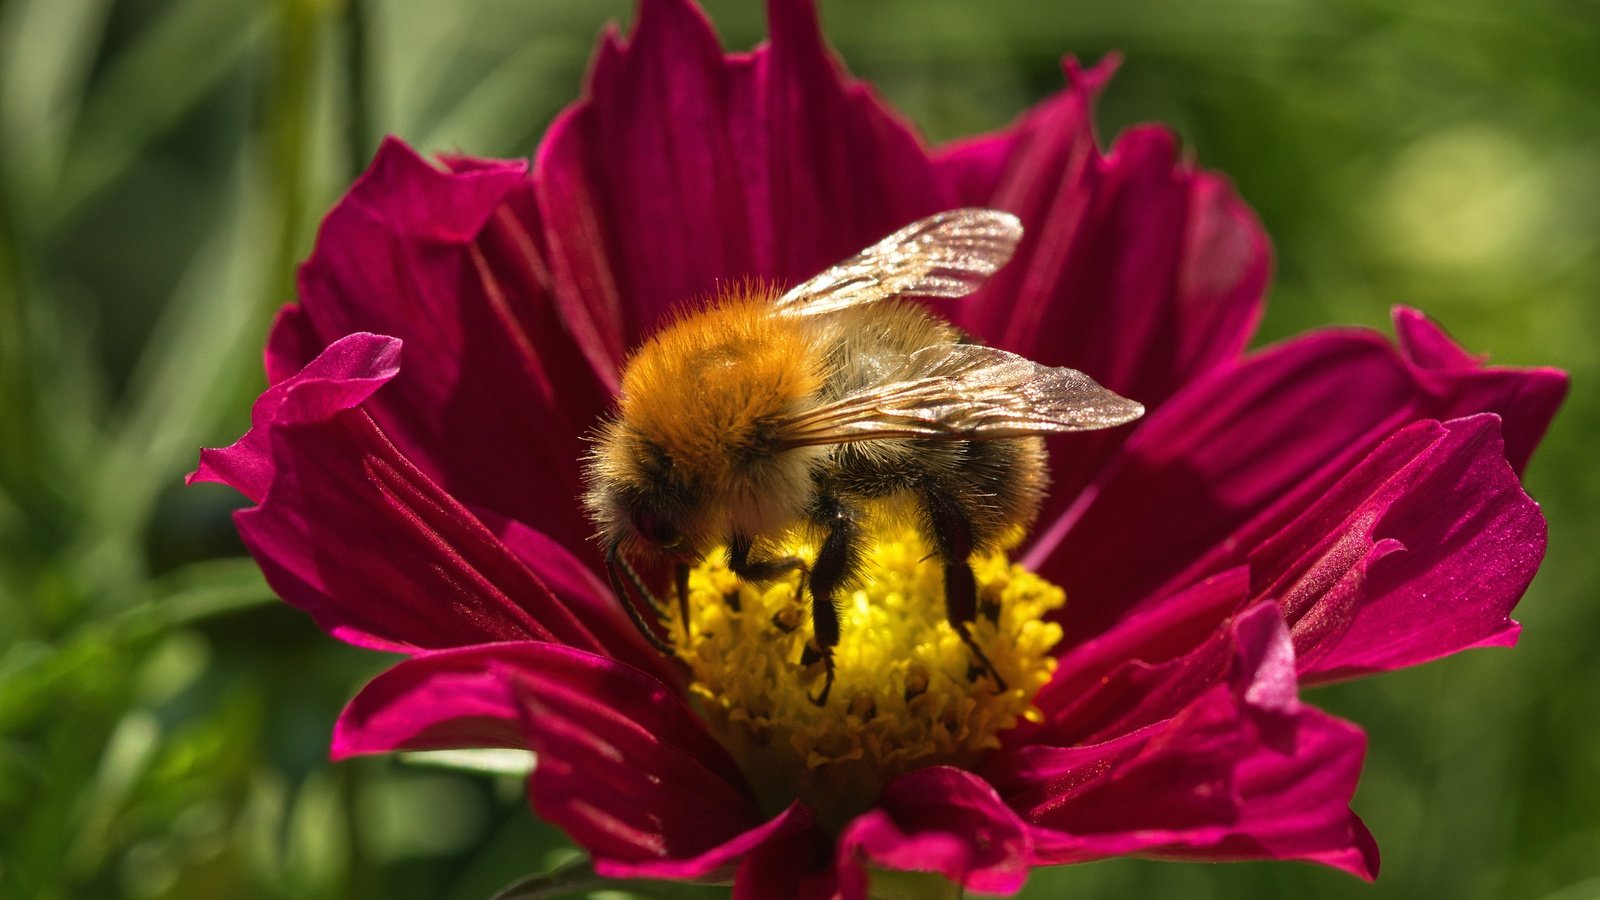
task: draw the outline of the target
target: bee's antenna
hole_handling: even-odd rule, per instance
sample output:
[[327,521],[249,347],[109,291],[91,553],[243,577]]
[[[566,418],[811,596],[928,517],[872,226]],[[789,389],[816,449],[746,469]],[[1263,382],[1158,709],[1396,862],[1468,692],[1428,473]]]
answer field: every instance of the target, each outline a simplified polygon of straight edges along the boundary
[[647,624],[620,574],[624,572],[643,598],[651,605],[652,609],[659,610],[655,600],[632,567],[620,553],[620,542],[613,542],[608,548],[605,559],[607,572],[613,589],[621,605],[642,636],[659,652],[667,656],[674,656],[674,650]]
[[659,617],[663,612],[663,605],[654,595],[625,557],[619,555],[618,560],[622,569],[628,577],[633,586]]

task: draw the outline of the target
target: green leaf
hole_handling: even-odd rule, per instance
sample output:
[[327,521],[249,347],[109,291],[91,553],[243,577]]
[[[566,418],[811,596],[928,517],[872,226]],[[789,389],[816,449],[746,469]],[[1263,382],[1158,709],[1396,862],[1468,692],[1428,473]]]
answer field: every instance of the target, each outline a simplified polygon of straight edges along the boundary
[[81,492],[78,534],[62,554],[61,565],[81,574],[83,591],[100,598],[101,607],[126,605],[128,580],[141,574],[144,532],[151,510],[162,493],[177,487],[184,472],[195,464],[199,447],[218,432],[218,423],[241,407],[238,386],[248,381],[259,365],[257,348],[267,324],[267,305],[260,301],[271,278],[271,256],[261,251],[276,231],[280,215],[275,199],[263,190],[261,165],[247,157],[235,175],[223,222],[210,243],[198,252],[150,338],[126,394],[129,404],[101,442],[101,451],[75,487]]
[[83,102],[86,83],[97,56],[111,3],[107,0],[13,0],[0,9],[0,132],[8,137],[0,146],[0,177],[4,177],[20,219],[41,217],[58,176],[70,131]]
[[116,671],[122,664],[116,659],[131,643],[147,640],[174,627],[275,600],[254,562],[243,557],[191,565],[147,586],[149,599],[115,617],[90,621],[59,642],[19,642],[0,651],[0,734],[9,731],[22,720],[47,709],[54,699],[72,688],[84,671]]
[[273,6],[255,3],[219,3],[214,0],[179,0],[139,33],[132,43],[112,58],[89,92],[70,142],[58,192],[48,210],[51,222],[63,221],[85,201],[114,180],[139,157],[141,152],[192,108],[215,91],[219,82],[233,72],[264,36]]

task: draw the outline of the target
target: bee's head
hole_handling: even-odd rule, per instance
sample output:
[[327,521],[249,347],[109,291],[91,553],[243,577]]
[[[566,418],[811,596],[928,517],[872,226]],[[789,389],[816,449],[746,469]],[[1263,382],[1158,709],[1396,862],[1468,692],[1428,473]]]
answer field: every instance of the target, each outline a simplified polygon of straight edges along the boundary
[[719,538],[706,489],[657,445],[621,422],[610,422],[604,427],[587,464],[585,504],[609,554],[617,549],[694,559]]

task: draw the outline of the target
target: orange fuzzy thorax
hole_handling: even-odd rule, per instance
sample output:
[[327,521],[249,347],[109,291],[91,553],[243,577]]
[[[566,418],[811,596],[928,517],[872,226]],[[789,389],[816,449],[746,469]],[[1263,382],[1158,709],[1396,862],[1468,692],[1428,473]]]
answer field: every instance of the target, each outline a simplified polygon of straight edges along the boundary
[[671,456],[673,462],[708,485],[726,484],[740,473],[735,470],[742,463],[767,452],[768,426],[781,416],[793,413],[818,392],[823,376],[817,369],[810,336],[796,321],[773,314],[769,295],[744,289],[684,315],[653,336],[630,360],[623,374],[620,403],[621,418]]

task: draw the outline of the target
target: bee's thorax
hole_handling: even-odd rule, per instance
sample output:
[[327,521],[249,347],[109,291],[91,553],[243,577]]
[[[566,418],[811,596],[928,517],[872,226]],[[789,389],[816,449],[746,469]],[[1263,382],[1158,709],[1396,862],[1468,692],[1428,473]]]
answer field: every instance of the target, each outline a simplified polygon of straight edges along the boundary
[[620,402],[621,420],[665,454],[684,476],[715,492],[747,492],[774,478],[782,484],[793,480],[789,467],[775,463],[774,424],[814,402],[822,381],[810,332],[798,323],[771,314],[769,297],[736,296],[687,314],[660,331],[633,356],[624,373]]

